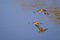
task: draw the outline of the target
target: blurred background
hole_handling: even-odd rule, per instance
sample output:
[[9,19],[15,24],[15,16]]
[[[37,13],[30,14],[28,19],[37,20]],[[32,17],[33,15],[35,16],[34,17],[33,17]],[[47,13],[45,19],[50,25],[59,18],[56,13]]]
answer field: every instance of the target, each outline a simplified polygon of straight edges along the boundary
[[[60,40],[60,6],[59,3],[60,5],[60,0],[0,0],[0,40]],[[38,21],[44,24],[41,24],[41,27],[46,28],[47,28],[49,29],[45,32],[41,33],[42,32],[39,33],[37,28],[36,28],[34,24],[31,24],[36,21]],[[47,9],[47,10],[49,14],[50,15],[44,15],[43,13],[39,13],[35,11],[40,9]]]

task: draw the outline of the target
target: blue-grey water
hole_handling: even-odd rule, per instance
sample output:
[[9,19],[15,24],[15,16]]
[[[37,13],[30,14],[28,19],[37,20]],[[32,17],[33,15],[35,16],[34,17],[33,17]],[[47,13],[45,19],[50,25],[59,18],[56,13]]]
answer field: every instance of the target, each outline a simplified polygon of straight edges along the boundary
[[[50,9],[50,6],[52,9],[52,5],[54,5],[52,0],[37,0],[39,1],[35,0],[0,0],[0,40],[60,40],[60,24],[57,24],[56,19],[56,18],[53,14],[52,12],[49,12],[50,15],[49,16],[47,15],[42,14],[44,13],[40,14],[36,12],[34,12],[38,9],[45,8]],[[39,33],[37,29],[34,25],[35,24],[31,24],[34,22],[37,21],[44,23],[40,25],[44,28],[48,28],[49,29],[45,32],[41,33]],[[40,4],[40,1],[43,6],[37,6],[34,8],[32,8],[32,5],[36,5],[34,4],[38,5],[37,4],[38,1]],[[60,5],[59,7],[60,3],[60,0],[56,0],[57,8],[58,10],[60,7]]]

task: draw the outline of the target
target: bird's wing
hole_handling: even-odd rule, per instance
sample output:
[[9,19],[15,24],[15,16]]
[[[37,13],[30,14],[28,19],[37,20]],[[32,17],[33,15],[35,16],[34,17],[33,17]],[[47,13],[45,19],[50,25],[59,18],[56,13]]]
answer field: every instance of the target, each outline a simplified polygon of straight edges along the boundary
[[36,25],[36,27],[37,27],[39,32],[43,32],[44,30],[40,25]]

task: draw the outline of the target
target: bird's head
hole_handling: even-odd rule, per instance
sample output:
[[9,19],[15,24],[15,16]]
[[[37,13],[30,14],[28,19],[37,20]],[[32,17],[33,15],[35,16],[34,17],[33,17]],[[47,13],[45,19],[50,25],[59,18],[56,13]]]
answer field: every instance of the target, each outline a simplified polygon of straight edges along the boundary
[[39,22],[33,22],[33,24],[38,25],[41,23]]

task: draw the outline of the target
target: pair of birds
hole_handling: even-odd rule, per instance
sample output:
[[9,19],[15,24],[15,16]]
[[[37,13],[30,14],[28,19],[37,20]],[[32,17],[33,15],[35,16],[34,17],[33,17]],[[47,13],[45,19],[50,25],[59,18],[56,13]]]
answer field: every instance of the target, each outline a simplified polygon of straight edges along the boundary
[[45,31],[49,29],[47,28],[43,29],[39,24],[43,24],[39,22],[33,22],[33,24],[37,27],[39,32],[45,32]]
[[[44,29],[38,24],[43,24],[39,22],[33,22],[33,24],[37,27],[39,32],[46,32],[44,31],[48,30],[48,28]],[[41,13],[39,12],[44,12],[45,15],[49,15],[47,11],[48,10],[43,9],[40,9],[36,11],[38,12]]]

